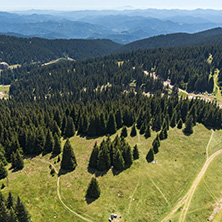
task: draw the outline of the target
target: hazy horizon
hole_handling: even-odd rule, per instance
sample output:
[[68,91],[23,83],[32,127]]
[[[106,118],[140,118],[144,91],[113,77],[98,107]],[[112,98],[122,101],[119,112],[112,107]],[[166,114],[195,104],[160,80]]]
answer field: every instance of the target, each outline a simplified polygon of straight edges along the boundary
[[195,1],[191,0],[187,0],[186,2],[178,0],[164,1],[166,0],[136,0],[138,1],[130,0],[115,0],[107,2],[100,0],[96,0],[92,1],[88,0],[83,0],[80,2],[76,2],[72,0],[65,0],[61,1],[55,0],[39,0],[35,2],[30,1],[26,0],[7,0],[1,7],[0,11],[15,11],[38,10],[44,10],[67,11],[90,10],[113,10],[136,9],[173,9],[186,10],[205,9],[222,10],[222,2],[218,2],[217,0],[211,0],[210,2],[205,0],[199,0]]

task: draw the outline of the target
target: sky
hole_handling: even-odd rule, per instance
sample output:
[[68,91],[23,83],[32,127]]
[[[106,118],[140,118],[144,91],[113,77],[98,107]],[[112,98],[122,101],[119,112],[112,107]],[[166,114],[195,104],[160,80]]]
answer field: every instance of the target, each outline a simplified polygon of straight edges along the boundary
[[0,0],[1,6],[0,11],[12,11],[19,10],[40,9],[63,10],[71,11],[73,10],[96,9],[100,10],[103,9],[110,9],[121,10],[126,8],[129,9],[145,9],[149,8],[166,9],[194,9],[198,8],[209,9],[222,9],[222,1],[220,0],[160,0],[102,0],[35,0],[37,1],[29,0]]

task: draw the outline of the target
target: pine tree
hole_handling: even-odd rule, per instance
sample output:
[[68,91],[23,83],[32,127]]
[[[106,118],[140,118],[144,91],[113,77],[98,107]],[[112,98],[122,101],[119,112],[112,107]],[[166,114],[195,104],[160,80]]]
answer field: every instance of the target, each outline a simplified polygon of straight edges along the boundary
[[15,164],[14,164],[16,169],[19,170],[23,169],[24,165],[24,161],[18,149],[17,148],[15,155]]
[[4,166],[4,165],[1,161],[0,163],[0,180],[5,178],[6,176],[7,178],[8,173],[5,167]]
[[158,147],[159,149],[159,145],[157,141],[158,140],[154,140],[153,145],[152,143],[153,149],[154,154],[157,154],[159,151]]
[[8,197],[6,202],[6,206],[9,210],[12,206],[13,208],[13,198],[11,192],[9,192]]
[[138,134],[137,133],[136,129],[135,124],[134,124],[131,130],[130,136],[133,137],[134,137]]
[[24,205],[21,201],[19,197],[17,198],[17,202],[15,206],[15,212],[19,222],[26,222],[30,221],[30,216],[26,209]]
[[182,129],[183,123],[182,118],[180,118],[177,124],[177,128],[180,129]]
[[[13,208],[10,208],[9,217],[9,222],[16,222],[21,222],[19,221],[18,220],[17,216]],[[30,221],[30,220],[29,219],[29,221]]]
[[67,139],[63,149],[63,151],[61,165],[61,169],[66,170],[74,170],[76,168],[77,164],[75,156],[69,140],[70,139]]
[[191,115],[187,117],[185,124],[184,133],[187,134],[192,134],[193,132],[193,119],[192,115]]
[[60,139],[56,133],[55,132],[54,139],[54,145],[53,154],[57,155],[61,153],[61,143]]
[[107,129],[106,130],[107,134],[111,134],[110,135],[114,134],[117,130],[115,117],[114,117],[113,113],[110,113],[107,124]]
[[170,125],[173,129],[176,125],[177,117],[176,111],[174,111],[171,119]]
[[146,159],[148,163],[152,162],[154,159],[154,153],[152,147],[147,154]]
[[120,151],[118,150],[120,149],[116,149],[116,152],[114,154],[113,161],[113,165],[114,169],[119,171],[120,169],[120,171],[124,169],[125,167],[125,163],[122,155]]
[[0,201],[0,221],[5,222],[10,222],[9,219],[8,212],[7,214],[7,209],[5,205],[5,202],[4,201]]
[[151,137],[151,132],[150,125],[148,124],[145,130],[145,136],[144,134],[145,138],[147,138]]
[[139,159],[139,152],[137,144],[136,144],[133,149],[133,158],[134,160]]
[[125,164],[125,167],[129,167],[131,166],[133,162],[133,158],[131,150],[131,147],[127,144],[126,144],[123,149],[123,153],[122,153]]
[[70,117],[68,117],[67,120],[67,124],[65,130],[65,135],[64,133],[65,137],[71,137],[75,135],[75,126],[72,118]]
[[40,127],[40,129],[37,129],[37,133],[35,143],[35,147],[34,154],[38,154],[42,153],[43,149],[44,149],[45,141],[45,137],[43,133],[43,131]]
[[95,168],[96,169],[97,168],[97,164],[98,158],[99,148],[96,142],[95,144],[92,151],[90,158],[88,167]]
[[52,134],[50,130],[48,130],[45,143],[44,150],[44,154],[51,153],[53,151],[54,147],[54,139]]
[[120,137],[127,137],[127,135],[128,135],[126,126],[123,126]]
[[145,124],[143,123],[140,128],[140,131],[139,132],[141,135],[145,133]]
[[100,190],[99,185],[96,179],[96,178],[93,177],[90,182],[88,188],[86,192],[86,198],[90,198],[95,199],[99,198],[100,194]]

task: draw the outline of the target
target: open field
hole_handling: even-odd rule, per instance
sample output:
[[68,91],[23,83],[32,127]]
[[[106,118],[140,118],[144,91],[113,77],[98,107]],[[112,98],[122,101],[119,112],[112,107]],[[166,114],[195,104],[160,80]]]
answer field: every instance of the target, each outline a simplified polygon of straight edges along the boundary
[[0,85],[0,99],[4,98],[8,98],[9,96],[9,91],[10,85]]
[[[76,136],[71,138],[71,142],[77,159],[78,165],[75,171],[60,176],[60,187],[61,197],[64,203],[72,210],[84,215],[92,221],[108,221],[109,215],[112,213],[122,214],[123,219],[118,221],[161,221],[175,206],[190,188],[194,180],[199,173],[206,159],[206,147],[208,146],[209,156],[221,148],[222,131],[217,131],[213,132],[207,129],[202,125],[197,125],[194,129],[194,134],[189,136],[185,136],[182,131],[175,128],[169,130],[169,138],[161,142],[160,151],[155,157],[156,163],[147,164],[145,157],[156,135],[153,131],[151,138],[146,139],[141,134],[133,138],[127,136],[127,140],[132,147],[137,143],[140,153],[140,159],[135,161],[130,168],[117,175],[113,175],[112,169],[105,174],[97,177],[101,191],[101,197],[88,205],[85,200],[85,193],[90,180],[93,175],[87,171],[87,167],[90,154],[95,141],[101,142],[102,138],[94,139],[87,139]],[[42,157],[38,157],[26,160],[25,168],[21,171],[13,173],[9,172],[9,186],[4,189],[3,193],[11,191],[15,194],[19,194],[26,203],[34,221],[83,221],[70,213],[62,206],[56,194],[57,180],[56,176],[52,177],[50,174],[49,164],[41,162],[39,158],[52,163],[59,171],[59,163],[54,164],[55,159],[49,159],[49,155]],[[213,160],[196,190],[190,204],[185,221],[197,221],[196,218],[200,221],[205,221],[213,212],[213,204],[222,198],[221,190],[219,185],[222,181],[219,171],[222,166],[222,160],[220,155]],[[172,218],[179,219],[180,209]],[[211,192],[205,192],[206,187],[205,182]],[[0,181],[7,184],[7,180]],[[204,195],[210,195],[204,199]],[[216,199],[212,198],[214,195]]]

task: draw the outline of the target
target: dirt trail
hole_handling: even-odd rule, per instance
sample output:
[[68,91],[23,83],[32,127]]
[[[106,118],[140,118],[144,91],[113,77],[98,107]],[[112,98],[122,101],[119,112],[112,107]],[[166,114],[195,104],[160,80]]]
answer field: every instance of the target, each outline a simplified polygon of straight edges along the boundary
[[[184,204],[180,217],[179,222],[184,222],[186,217],[187,212],[189,208],[193,195],[200,181],[203,177],[209,165],[214,159],[214,158],[222,153],[222,150],[220,150],[212,154],[208,159],[208,156],[200,172],[194,181],[191,187],[184,197],[181,199],[180,200],[173,209],[161,222],[168,221],[170,220],[172,216],[176,213],[178,209],[182,207]],[[208,154],[208,149],[212,139],[214,131],[212,131],[212,133],[206,148]]]
[[[92,220],[85,217],[74,211],[67,206],[63,201],[61,197],[60,190],[60,177],[58,176],[58,172],[53,164],[47,161],[43,160],[39,158],[34,159],[50,165],[54,168],[55,171],[57,176],[57,195],[60,202],[62,204],[64,208],[77,217],[83,220],[83,221],[90,222],[95,221],[93,218]],[[90,217],[89,215],[88,217]]]
[[215,131],[211,129],[211,133],[212,131],[210,139],[206,148],[206,156],[208,160],[209,155],[208,157],[209,150],[209,146],[212,140],[214,132]]
[[133,199],[134,201],[133,197],[139,185],[139,182],[138,182],[131,196],[130,197],[129,205],[128,208],[127,213],[129,213],[131,206]]

